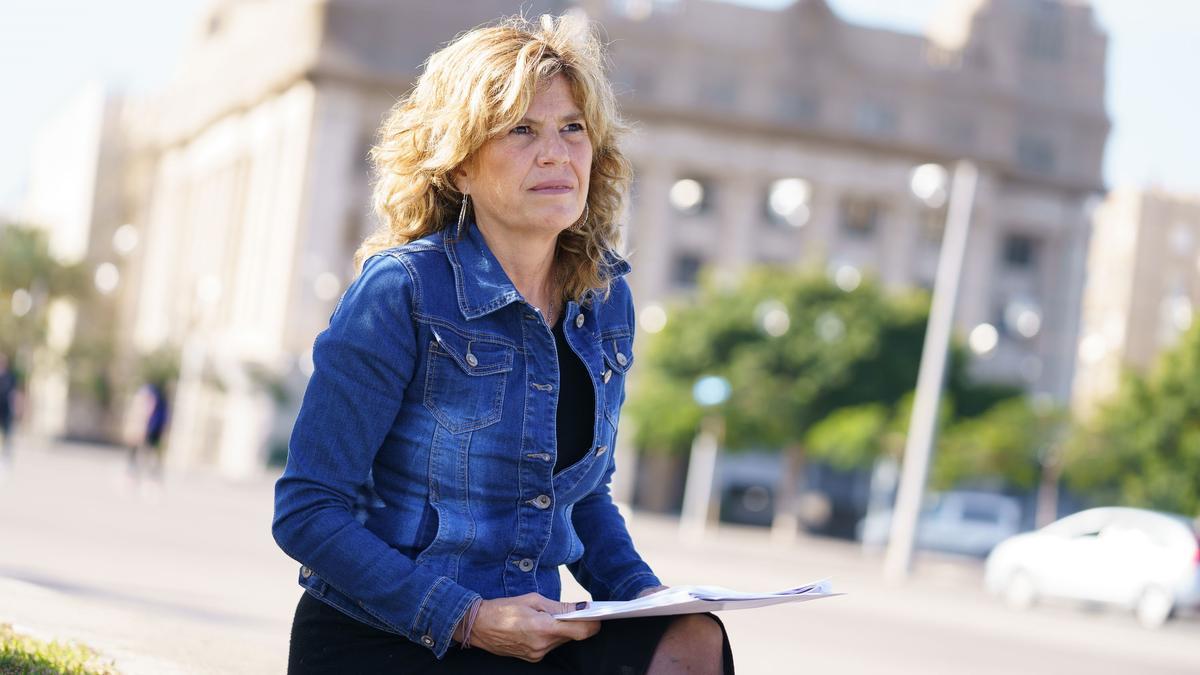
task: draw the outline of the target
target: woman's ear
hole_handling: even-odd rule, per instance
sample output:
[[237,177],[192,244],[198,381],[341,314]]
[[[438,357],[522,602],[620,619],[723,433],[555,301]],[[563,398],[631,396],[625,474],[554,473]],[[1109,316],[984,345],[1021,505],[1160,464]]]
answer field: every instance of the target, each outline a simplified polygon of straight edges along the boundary
[[450,172],[449,177],[452,186],[461,194],[471,194],[469,173],[465,161]]

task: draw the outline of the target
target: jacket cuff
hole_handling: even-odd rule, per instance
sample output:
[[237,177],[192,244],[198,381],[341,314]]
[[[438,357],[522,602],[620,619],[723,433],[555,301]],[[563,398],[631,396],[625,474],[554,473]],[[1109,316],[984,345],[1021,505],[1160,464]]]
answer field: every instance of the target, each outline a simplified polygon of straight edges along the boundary
[[642,572],[631,576],[613,587],[612,594],[614,600],[631,600],[636,598],[637,593],[646,588],[663,585],[658,577],[650,572]]
[[474,601],[481,598],[480,594],[460,586],[447,577],[439,577],[423,598],[413,625],[412,639],[432,651],[438,659],[442,659],[452,644],[454,631]]

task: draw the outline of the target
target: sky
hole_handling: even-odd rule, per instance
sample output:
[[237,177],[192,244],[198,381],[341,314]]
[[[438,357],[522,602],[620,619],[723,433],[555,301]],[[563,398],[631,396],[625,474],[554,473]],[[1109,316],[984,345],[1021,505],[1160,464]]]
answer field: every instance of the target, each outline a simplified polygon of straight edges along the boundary
[[[23,191],[32,141],[42,120],[56,113],[89,82],[99,80],[122,92],[151,92],[168,80],[180,57],[183,43],[207,0],[4,0],[0,5],[0,83],[5,95],[0,108],[0,214],[16,212]],[[1107,107],[1113,124],[1106,153],[1104,175],[1108,186],[1156,186],[1200,195],[1200,132],[1195,121],[1200,111],[1200,80],[1193,70],[1200,60],[1200,0],[1092,0],[1099,22],[1109,35]],[[844,19],[865,25],[919,33],[942,5],[960,0],[827,0],[836,13]],[[789,4],[790,0],[738,0],[743,4],[772,7]]]

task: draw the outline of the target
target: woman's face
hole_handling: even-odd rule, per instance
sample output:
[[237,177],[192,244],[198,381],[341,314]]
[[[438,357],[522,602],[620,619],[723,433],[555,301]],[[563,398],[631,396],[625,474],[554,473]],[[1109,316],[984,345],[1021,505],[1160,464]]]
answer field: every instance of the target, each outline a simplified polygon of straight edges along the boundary
[[587,199],[593,147],[582,114],[573,99],[568,81],[563,75],[557,75],[538,89],[524,118],[506,132],[489,140],[456,171],[456,184],[460,190],[470,195],[478,224],[487,233],[556,235],[580,219]]

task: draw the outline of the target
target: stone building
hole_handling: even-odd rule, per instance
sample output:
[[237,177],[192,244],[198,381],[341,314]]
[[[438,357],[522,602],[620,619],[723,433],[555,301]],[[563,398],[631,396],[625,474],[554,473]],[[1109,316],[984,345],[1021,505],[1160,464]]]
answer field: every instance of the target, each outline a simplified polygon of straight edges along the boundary
[[1195,306],[1200,302],[1200,199],[1150,190],[1118,189],[1111,192],[1095,213],[1088,263],[1089,274],[1084,292],[1078,366],[1072,400],[1075,411],[1087,417],[1096,405],[1116,392],[1123,368],[1145,373],[1160,353],[1177,342],[1181,334],[1192,326]]
[[[1100,166],[1109,124],[1103,105],[1106,39],[1084,3],[1029,0],[954,3],[925,37],[866,28],[840,20],[822,0],[801,0],[782,10],[761,10],[706,0],[561,0],[522,3],[525,13],[584,11],[603,26],[625,112],[639,128],[626,147],[638,170],[626,231],[634,289],[643,308],[687,290],[705,265],[731,271],[759,261],[828,263],[844,282],[871,273],[891,287],[932,284],[940,237],[940,213],[911,197],[910,174],[914,166],[969,157],[980,166],[981,176],[957,317],[964,334],[986,323],[996,332],[979,372],[1065,401],[1070,392],[1088,227],[1085,204],[1101,187]],[[514,11],[517,4],[495,0],[453,3],[371,0],[214,1],[199,25],[179,75],[161,96],[146,135],[159,157],[146,218],[145,276],[134,333],[141,349],[172,342],[183,346],[183,367],[170,446],[171,462],[218,464],[233,475],[253,472],[282,445],[310,362],[309,350],[352,273],[351,254],[372,224],[365,157],[382,115],[409,87],[426,55],[464,29]]]
[[1016,1],[952,3],[925,37],[865,28],[843,22],[821,1],[798,2],[781,11],[759,11],[720,3],[686,2],[629,17],[606,17],[604,23],[613,41],[616,79],[628,93],[626,110],[642,127],[629,150],[640,171],[630,223],[637,296],[644,304],[691,285],[696,270],[706,263],[730,270],[759,261],[811,260],[874,274],[890,287],[932,286],[943,216],[912,196],[909,176],[916,165],[970,157],[982,170],[958,302],[957,322],[964,335],[984,323],[995,328],[994,344],[976,365],[982,376],[1015,381],[1065,402],[1070,390],[1088,227],[1086,205],[1101,188],[1101,160],[1109,126],[1103,106],[1105,39],[1085,4]]

